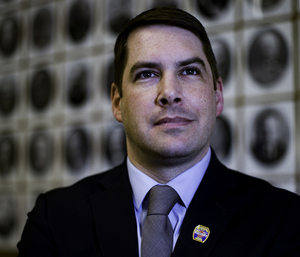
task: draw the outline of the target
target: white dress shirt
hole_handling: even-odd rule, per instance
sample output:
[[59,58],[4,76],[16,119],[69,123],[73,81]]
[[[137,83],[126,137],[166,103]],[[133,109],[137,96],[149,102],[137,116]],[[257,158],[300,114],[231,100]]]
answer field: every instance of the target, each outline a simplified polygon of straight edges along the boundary
[[[173,239],[173,250],[179,236],[181,225],[188,207],[197,189],[201,182],[210,161],[211,155],[210,147],[207,153],[202,160],[192,167],[179,175],[166,184],[176,190],[181,199],[181,203],[176,203],[169,214],[170,221],[174,230]],[[139,257],[141,254],[141,250],[142,228],[147,215],[148,203],[147,199],[145,197],[150,189],[154,186],[160,184],[136,168],[130,161],[127,156],[127,163],[129,178],[133,192],[133,199],[134,205],[137,224],[137,231],[139,251]]]

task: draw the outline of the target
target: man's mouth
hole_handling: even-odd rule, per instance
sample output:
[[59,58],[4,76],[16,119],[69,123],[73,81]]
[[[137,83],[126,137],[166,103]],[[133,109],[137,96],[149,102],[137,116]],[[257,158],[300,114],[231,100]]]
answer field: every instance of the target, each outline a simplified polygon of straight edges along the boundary
[[170,124],[185,124],[191,122],[191,120],[183,117],[179,117],[178,116],[171,118],[172,117],[167,117],[157,120],[154,124],[155,126],[159,125]]

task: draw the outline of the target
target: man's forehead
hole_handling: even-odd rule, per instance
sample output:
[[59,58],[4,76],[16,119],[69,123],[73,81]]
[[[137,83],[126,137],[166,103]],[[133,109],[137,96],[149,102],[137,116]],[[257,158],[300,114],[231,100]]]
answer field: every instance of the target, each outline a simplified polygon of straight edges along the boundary
[[[127,49],[128,53],[130,52],[130,48],[135,47],[138,42],[144,40],[145,40],[145,35],[147,35],[153,39],[153,34],[154,34],[161,29],[172,32],[176,37],[176,34],[180,34],[184,33],[192,35],[195,37],[201,47],[202,52],[203,50],[203,45],[201,40],[195,33],[190,30],[177,26],[161,24],[154,24],[152,25],[141,26],[131,31],[131,32],[128,37],[127,44]],[[131,43],[134,38],[134,44],[131,44]]]
[[163,28],[174,32],[174,29],[180,31],[185,31],[186,33],[190,33],[197,37],[201,44],[202,44],[202,41],[196,33],[191,30],[179,26],[162,24],[152,24],[148,25],[144,25],[136,28],[130,32],[128,38],[128,43],[130,39],[140,33],[141,34],[144,32],[155,31],[155,28]]

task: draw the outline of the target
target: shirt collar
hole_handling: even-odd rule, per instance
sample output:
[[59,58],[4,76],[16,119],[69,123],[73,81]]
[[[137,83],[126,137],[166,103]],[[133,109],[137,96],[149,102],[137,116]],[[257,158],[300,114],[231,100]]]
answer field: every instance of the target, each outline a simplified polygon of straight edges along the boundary
[[[209,164],[211,156],[211,150],[209,147],[207,154],[196,164],[167,183],[170,186],[176,190],[186,208],[188,207],[197,189],[201,182],[207,168]],[[128,170],[129,178],[133,192],[133,199],[135,208],[139,209],[146,195],[151,188],[159,183],[148,176],[135,167],[130,161],[127,156],[127,166]]]

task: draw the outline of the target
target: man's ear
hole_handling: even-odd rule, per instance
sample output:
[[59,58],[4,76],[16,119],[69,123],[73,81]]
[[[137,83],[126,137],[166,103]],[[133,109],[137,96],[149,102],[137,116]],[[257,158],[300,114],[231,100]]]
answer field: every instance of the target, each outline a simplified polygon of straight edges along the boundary
[[217,104],[216,115],[218,116],[222,113],[224,104],[223,93],[223,83],[221,78],[220,76],[216,82],[216,88],[215,92],[216,98],[216,106]]
[[117,121],[122,122],[121,107],[121,99],[119,91],[117,86],[114,82],[111,87],[111,95],[112,107],[112,111],[114,116]]

